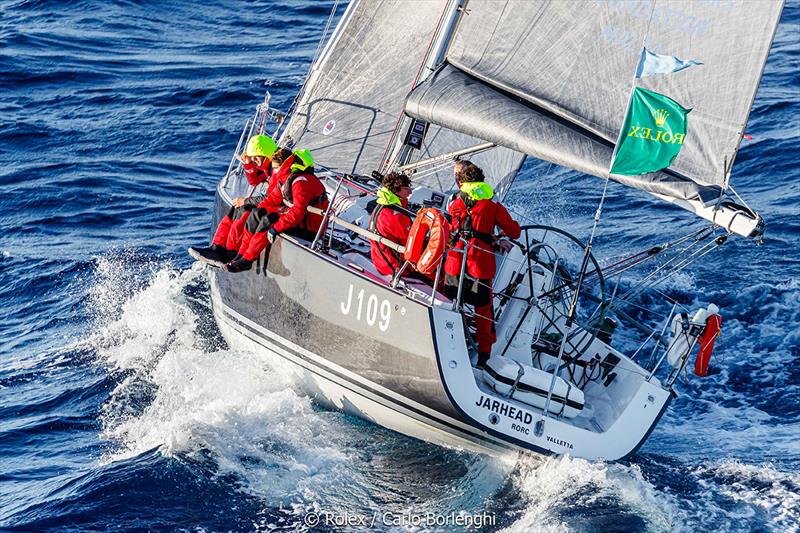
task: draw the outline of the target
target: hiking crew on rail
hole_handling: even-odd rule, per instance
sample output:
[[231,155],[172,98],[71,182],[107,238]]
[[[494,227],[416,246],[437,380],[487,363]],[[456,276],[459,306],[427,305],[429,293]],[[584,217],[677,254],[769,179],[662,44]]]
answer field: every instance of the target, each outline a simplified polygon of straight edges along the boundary
[[293,152],[283,148],[274,154],[273,159],[282,161],[270,180],[266,197],[259,205],[257,211],[246,222],[238,257],[223,266],[226,271],[234,273],[249,270],[262,251],[269,252],[269,247],[280,233],[288,232],[293,235],[312,240],[323,222],[323,215],[309,212],[307,207],[312,206],[324,211],[328,206],[327,193],[324,186],[314,173],[314,161],[310,150],[300,150]]
[[[251,213],[258,205],[263,197],[242,197],[234,199],[231,207],[219,223],[209,247],[189,247],[189,253],[195,258],[217,266],[232,260],[236,255],[241,245],[245,224]],[[273,173],[275,162],[271,159],[278,148],[273,139],[265,135],[255,135],[249,139],[244,151],[244,155],[239,159],[243,164],[245,177],[253,188],[269,181]]]
[[234,273],[249,270],[262,251],[267,250],[278,234],[285,232],[312,240],[323,221],[322,215],[308,212],[309,205],[324,210],[328,207],[327,194],[324,187],[314,173],[314,161],[311,152],[307,150],[292,151],[286,148],[278,148],[272,139],[265,135],[255,135],[248,141],[242,161],[245,175],[253,188],[267,181],[267,194],[233,199],[233,205],[220,222],[210,246],[205,248],[189,247],[189,253],[197,259]]

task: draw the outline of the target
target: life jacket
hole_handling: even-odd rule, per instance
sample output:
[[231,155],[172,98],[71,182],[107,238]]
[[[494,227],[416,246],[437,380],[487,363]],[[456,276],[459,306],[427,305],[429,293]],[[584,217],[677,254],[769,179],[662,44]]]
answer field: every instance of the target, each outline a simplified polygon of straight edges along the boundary
[[[378,221],[383,211],[387,209],[401,215],[408,216],[403,207],[403,201],[395,194],[382,186],[377,192],[377,199],[371,202],[367,205],[367,209],[370,213],[368,224],[369,231],[376,233],[393,241],[392,236],[386,235],[378,228]],[[403,259],[399,253],[393,249],[378,242],[371,242],[371,248],[377,251],[383,261],[392,271],[392,276],[398,272],[394,265],[403,265]]]
[[[292,207],[293,203],[293,198],[292,187],[295,180],[299,177],[304,175],[308,175],[316,177],[314,174],[314,168],[310,166],[310,168],[295,172],[292,172],[287,178],[281,187],[281,191],[283,202],[286,207]],[[323,191],[323,193],[313,199],[310,205],[318,207],[328,199],[327,191]]]
[[[307,149],[302,149],[293,151],[291,158],[284,163],[290,165],[290,174],[283,184],[281,190],[283,202],[287,207],[292,207],[293,203],[293,196],[292,187],[295,180],[301,176],[312,176],[317,179],[314,173],[314,159],[312,153]],[[318,207],[327,200],[327,192],[323,188],[323,192],[311,201],[310,205]]]
[[273,226],[277,232],[282,232],[292,228],[314,232],[318,231],[324,220],[324,216],[317,213],[312,213],[305,209],[300,210],[295,207],[294,186],[298,180],[302,181],[301,187],[306,191],[312,191],[318,196],[309,198],[308,206],[316,207],[324,211],[328,204],[327,193],[324,186],[313,173],[314,169],[311,165],[302,162],[298,163],[298,157],[296,153],[281,166],[280,177],[274,186],[275,208],[280,213],[280,220]]
[[457,233],[466,240],[466,258],[464,258],[465,248],[464,240],[458,239],[448,253],[445,265],[445,273],[450,276],[460,276],[462,262],[466,259],[466,273],[476,279],[488,280],[494,277],[496,270],[494,247],[494,231],[497,226],[509,237],[513,239],[520,237],[520,226],[500,203],[493,201],[494,193],[490,185],[484,182],[468,182],[461,185],[459,194],[448,210],[453,219],[451,226],[453,233]]
[[373,232],[381,234],[377,227],[377,221],[381,211],[384,209],[390,209],[398,212],[403,213],[402,200],[394,193],[385,187],[381,187],[376,194],[377,198],[367,204],[367,209],[370,213],[370,217],[368,223],[368,229]]
[[488,245],[490,248],[494,246],[494,235],[487,232],[479,231],[473,228],[472,219],[472,209],[478,201],[463,191],[459,191],[456,197],[461,199],[465,205],[467,210],[467,215],[462,219],[462,223],[456,227],[457,231],[466,239],[477,239]]

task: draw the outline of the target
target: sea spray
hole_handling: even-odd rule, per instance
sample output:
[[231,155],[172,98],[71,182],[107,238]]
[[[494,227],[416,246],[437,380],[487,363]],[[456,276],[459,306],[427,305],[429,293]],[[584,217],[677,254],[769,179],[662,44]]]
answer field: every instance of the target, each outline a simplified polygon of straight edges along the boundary
[[[375,508],[398,513],[407,508],[382,501],[384,491],[417,485],[416,493],[429,495],[413,508],[418,512],[479,512],[506,477],[512,465],[482,456],[446,450],[405,437],[342,414],[321,409],[297,387],[294,371],[256,353],[236,350],[206,350],[198,326],[201,321],[186,297],[206,281],[202,267],[178,272],[170,267],[138,269],[138,273],[124,272],[101,260],[97,278],[95,305],[98,319],[92,339],[100,363],[119,379],[102,411],[103,438],[114,445],[102,463],[124,461],[154,449],[172,461],[199,461],[216,476],[229,476],[243,491],[273,503],[279,502],[295,519],[312,510],[342,510],[364,514]],[[438,481],[432,477],[432,471],[452,472]],[[117,290],[116,283],[125,283],[127,292]],[[407,453],[397,452],[401,440]],[[125,297],[110,296],[125,293]]]
[[[643,475],[638,466],[570,458],[571,457],[545,458],[532,457],[522,460],[513,480],[514,485],[520,496],[524,498],[524,505],[515,522],[503,530],[507,532],[548,531],[570,531],[576,527],[590,531],[604,529],[604,516],[579,511],[600,507],[604,508],[604,514],[615,514],[618,519],[617,524],[625,523],[628,527],[637,528],[643,526],[650,531],[669,531],[680,526],[675,521],[673,497],[656,489]],[[584,515],[579,524],[575,519],[577,514]]]

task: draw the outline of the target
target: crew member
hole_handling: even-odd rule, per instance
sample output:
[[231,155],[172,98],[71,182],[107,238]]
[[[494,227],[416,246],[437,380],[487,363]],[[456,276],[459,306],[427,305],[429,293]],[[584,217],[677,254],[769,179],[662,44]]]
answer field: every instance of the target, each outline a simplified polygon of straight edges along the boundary
[[299,150],[290,154],[277,171],[270,183],[267,197],[259,206],[258,214],[246,223],[244,235],[238,256],[223,267],[230,272],[249,270],[262,251],[268,248],[278,235],[285,232],[307,239],[313,239],[322,224],[323,215],[309,212],[307,208],[311,206],[324,211],[328,205],[327,193],[324,186],[314,173],[314,161],[310,150]]
[[[496,270],[495,247],[508,251],[513,245],[503,237],[518,239],[521,233],[520,226],[500,203],[492,200],[494,192],[491,186],[485,182],[482,170],[475,165],[465,165],[457,178],[460,182],[460,192],[447,210],[452,218],[452,232],[467,240],[466,276],[463,283],[462,294],[463,301],[473,305],[475,309],[476,338],[479,352],[478,366],[483,367],[490,356],[492,346],[496,340],[493,317],[493,304],[492,283]],[[457,296],[464,244],[460,239],[454,248],[449,251],[445,264],[445,293],[452,298]],[[495,227],[500,230],[495,237]]]
[[271,176],[267,188],[267,194],[259,198],[249,217],[246,218],[241,231],[241,236],[237,245],[238,253],[230,262],[234,262],[242,257],[247,250],[255,234],[266,232],[271,224],[277,221],[283,202],[282,197],[278,183],[283,181],[286,175],[290,174],[293,163],[293,152],[287,148],[279,148],[273,155],[271,159]]
[[[382,180],[382,187],[376,192],[377,200],[369,220],[369,229],[392,241],[402,245],[406,243],[412,223],[411,219],[403,209],[407,208],[409,198],[411,194],[410,179],[406,174],[393,172],[384,176]],[[371,258],[378,272],[384,275],[393,276],[400,270],[404,261],[398,252],[382,243],[375,241],[371,241]],[[409,267],[404,274],[412,272]]]
[[470,167],[476,167],[476,165],[470,161],[466,160],[457,160],[454,165],[453,169],[454,173],[454,178],[456,185],[456,189],[449,198],[445,207],[449,209],[450,205],[456,200],[461,192],[460,187],[463,181],[463,176],[466,169]]
[[[189,247],[189,254],[201,261],[223,263],[229,261],[235,256],[241,240],[245,223],[252,210],[258,203],[258,199],[241,197],[233,200],[232,206],[219,223],[209,247]],[[272,173],[271,158],[277,149],[277,145],[271,137],[264,135],[256,135],[250,138],[245,148],[244,155],[239,159],[243,164],[243,169],[248,182],[254,187],[268,181]]]

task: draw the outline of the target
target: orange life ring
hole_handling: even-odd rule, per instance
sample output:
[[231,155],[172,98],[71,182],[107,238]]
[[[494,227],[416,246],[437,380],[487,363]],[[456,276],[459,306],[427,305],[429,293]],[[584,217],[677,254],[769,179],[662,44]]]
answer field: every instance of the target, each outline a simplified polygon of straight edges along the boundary
[[695,365],[695,374],[702,377],[706,376],[708,369],[715,342],[721,331],[722,317],[718,314],[713,314],[707,317],[706,325],[698,341],[700,346]]
[[404,259],[412,264],[418,272],[427,275],[433,274],[444,256],[449,238],[449,231],[447,222],[442,213],[433,208],[424,208],[418,212],[410,230],[403,255]]

